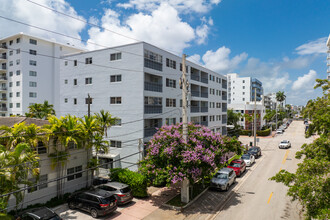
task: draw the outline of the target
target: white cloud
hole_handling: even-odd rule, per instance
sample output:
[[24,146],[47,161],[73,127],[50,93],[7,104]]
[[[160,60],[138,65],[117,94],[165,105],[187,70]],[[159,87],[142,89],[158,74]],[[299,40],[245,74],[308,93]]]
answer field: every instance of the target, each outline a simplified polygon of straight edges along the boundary
[[300,77],[294,82],[292,86],[292,90],[296,91],[299,90],[311,90],[313,88],[317,74],[316,71],[312,70],[311,69],[308,73]]
[[[20,21],[28,24],[57,32],[81,39],[79,34],[85,26],[85,23],[72,19],[68,23],[68,18],[64,16],[60,16],[54,12],[31,3],[24,0],[1,0],[0,9],[0,14],[5,17]],[[68,42],[76,45],[80,45],[80,41],[48,32],[24,25],[15,23],[4,19],[0,19],[0,26],[2,27],[0,37],[5,37],[22,32],[31,34],[65,43]],[[66,1],[62,0],[53,1],[51,0],[39,0],[38,3],[54,9],[63,13],[82,19],[85,19],[78,15],[74,9]]]
[[197,27],[195,31],[196,33],[196,40],[197,44],[204,44],[208,36],[209,31],[210,29],[208,25],[212,26],[213,25],[213,21],[212,18],[208,18],[210,19],[208,20],[207,21],[205,17],[202,17],[201,22],[202,20],[202,24]]
[[200,58],[201,60],[201,56],[197,54],[193,54],[195,55],[188,56],[187,59],[188,60],[194,63],[201,65],[204,65],[202,64]]
[[[116,12],[110,9],[107,10],[101,20],[101,24],[103,28],[110,29],[116,32],[135,39],[139,39],[177,53],[181,53],[183,49],[189,46],[189,42],[193,40],[196,36],[193,28],[187,23],[182,21],[178,15],[177,10],[168,4],[161,4],[158,8],[149,15],[141,12],[137,14],[133,14],[128,17],[126,21],[122,23],[120,19],[120,15]],[[110,47],[111,46],[115,46],[121,44],[135,42],[135,41],[115,34],[105,30],[100,30],[100,28],[92,27],[88,32],[90,37],[89,41]],[[89,45],[89,49],[93,49],[93,45]]]
[[289,78],[289,74],[287,73],[275,73],[273,74],[265,75],[257,78],[263,83],[264,93],[266,94],[269,92],[275,92],[281,90],[285,90],[286,87],[291,84],[292,81]]
[[327,49],[326,43],[327,39],[327,37],[323,37],[313,41],[311,41],[296,48],[297,53],[300,55],[306,55],[315,54],[326,53]]
[[166,3],[170,5],[176,9],[181,13],[187,14],[190,13],[205,13],[209,11],[212,7],[213,5],[217,5],[222,1],[220,0],[161,0],[163,1],[155,0],[129,0],[129,1],[125,3],[121,3],[117,4],[118,7],[122,7],[126,9],[131,8],[136,8],[137,10],[144,11],[153,11],[157,9],[161,4]]
[[224,74],[228,73],[229,71],[233,71],[238,65],[240,63],[247,58],[248,55],[246,53],[242,53],[230,59],[229,54],[230,56],[231,50],[229,49],[224,46],[219,48],[215,51],[210,50],[205,53],[202,57],[202,59],[206,67],[214,71]]

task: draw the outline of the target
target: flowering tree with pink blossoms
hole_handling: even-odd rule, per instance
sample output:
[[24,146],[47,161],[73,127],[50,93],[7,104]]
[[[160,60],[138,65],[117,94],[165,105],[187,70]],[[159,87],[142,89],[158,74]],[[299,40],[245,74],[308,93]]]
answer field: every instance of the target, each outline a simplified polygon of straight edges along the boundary
[[225,136],[222,136],[218,133],[214,133],[209,129],[203,126],[191,124],[188,125],[188,141],[186,144],[182,137],[182,123],[174,125],[166,126],[161,127],[149,142],[147,148],[147,154],[145,158],[141,163],[140,171],[145,174],[150,181],[156,180],[166,182],[168,186],[172,183],[180,182],[187,177],[192,184],[201,180],[209,180],[218,169],[224,166],[228,159],[225,155],[226,153],[233,152],[237,154],[241,154],[243,149],[239,141]]

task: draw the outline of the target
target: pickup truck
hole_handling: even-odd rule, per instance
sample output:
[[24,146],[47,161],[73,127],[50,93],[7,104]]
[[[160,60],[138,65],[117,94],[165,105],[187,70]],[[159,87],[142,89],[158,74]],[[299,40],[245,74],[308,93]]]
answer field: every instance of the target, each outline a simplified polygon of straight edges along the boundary
[[285,140],[281,141],[281,143],[279,144],[279,148],[281,149],[285,148],[283,149],[286,149],[291,147],[291,145],[290,141],[286,140]]

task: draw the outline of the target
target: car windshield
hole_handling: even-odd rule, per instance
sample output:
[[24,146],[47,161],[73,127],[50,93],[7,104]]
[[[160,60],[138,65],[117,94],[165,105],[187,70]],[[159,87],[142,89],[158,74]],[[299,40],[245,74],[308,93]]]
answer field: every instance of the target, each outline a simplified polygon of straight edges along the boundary
[[247,151],[252,152],[257,152],[257,149],[253,148],[255,149],[250,149]]
[[130,192],[130,188],[129,187],[126,187],[121,189],[120,190],[121,193],[126,193]]
[[220,179],[227,179],[228,177],[228,175],[224,173],[217,173],[215,176],[215,178]]
[[242,155],[242,159],[250,159],[250,156],[246,154],[244,155]]
[[238,163],[232,163],[228,166],[235,167],[240,167],[240,164]]
[[284,140],[280,143],[288,143],[288,141]]

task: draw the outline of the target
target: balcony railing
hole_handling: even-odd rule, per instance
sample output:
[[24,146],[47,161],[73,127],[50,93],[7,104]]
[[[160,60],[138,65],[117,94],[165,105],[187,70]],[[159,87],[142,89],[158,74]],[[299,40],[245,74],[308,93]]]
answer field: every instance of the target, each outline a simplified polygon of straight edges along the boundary
[[5,45],[0,45],[0,49],[7,49],[9,48]]
[[162,92],[162,84],[158,83],[148,82],[144,82],[144,89],[148,91]]
[[222,84],[222,88],[225,89],[227,89],[227,84]]
[[227,112],[227,108],[224,108],[223,106],[222,111],[223,112]]
[[7,101],[7,97],[0,97],[0,101]]
[[144,105],[144,113],[147,114],[153,114],[162,113],[162,105]]
[[7,58],[6,54],[2,55],[1,54],[0,59],[7,59]]
[[7,80],[7,77],[5,76],[0,76],[0,80]]
[[227,119],[223,119],[222,122],[223,124],[227,124]]
[[198,106],[191,106],[190,110],[192,114],[193,113],[200,112],[200,107]]
[[7,107],[0,107],[0,111],[7,111]]
[[227,100],[227,96],[226,95],[222,95],[222,100]]
[[208,107],[201,107],[201,112],[208,112]]
[[206,92],[202,92],[201,95],[201,97],[208,98],[208,93]]
[[144,137],[150,137],[154,135],[157,131],[156,128],[144,128]]
[[191,95],[194,97],[200,97],[200,92],[198,91],[191,91]]
[[0,70],[7,70],[6,66],[2,66],[1,65]]
[[207,126],[208,126],[208,121],[204,121],[200,122],[200,125]]
[[227,131],[226,127],[223,127],[222,130],[222,135],[226,135],[227,133]]
[[0,87],[0,91],[7,91],[7,88],[5,87]]
[[200,77],[197,75],[191,75],[191,79],[196,81],[200,81]]
[[151,60],[147,58],[144,58],[144,67],[150,68],[153,69],[160,71],[162,71],[162,63]]
[[208,84],[208,78],[207,77],[205,78],[206,77],[201,77],[201,82]]

